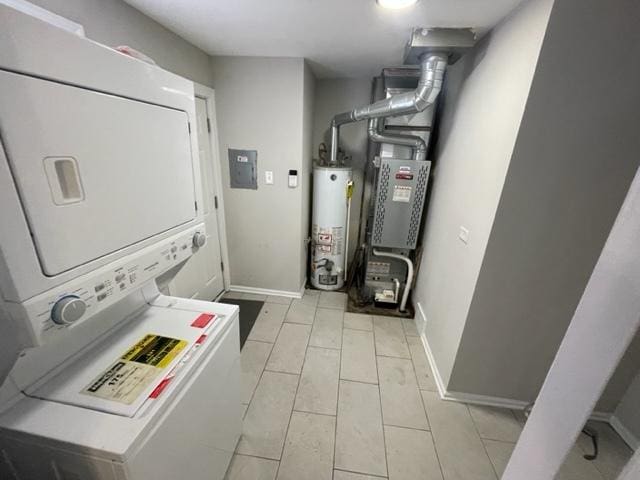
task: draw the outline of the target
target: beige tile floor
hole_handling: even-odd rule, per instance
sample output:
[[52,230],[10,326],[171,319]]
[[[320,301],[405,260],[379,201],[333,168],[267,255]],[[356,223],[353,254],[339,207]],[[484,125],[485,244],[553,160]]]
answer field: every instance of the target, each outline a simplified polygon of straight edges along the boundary
[[[346,295],[339,293],[323,293],[308,290],[302,299],[292,300],[281,297],[236,294],[231,297],[266,301],[242,352],[242,401],[245,406],[243,432],[227,475],[226,480],[463,480],[497,480],[503,472],[523,426],[520,412],[441,401],[422,344],[412,321],[345,313]],[[614,480],[632,453],[606,424],[593,424],[601,433],[601,455],[594,463],[581,458],[590,446],[587,438],[580,438],[557,479],[562,480]]]

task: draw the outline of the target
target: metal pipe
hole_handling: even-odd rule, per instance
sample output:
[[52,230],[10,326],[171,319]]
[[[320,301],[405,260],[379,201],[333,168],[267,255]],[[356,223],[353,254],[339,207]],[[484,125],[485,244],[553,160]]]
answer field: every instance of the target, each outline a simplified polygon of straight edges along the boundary
[[448,61],[448,53],[429,53],[421,60],[421,74],[417,88],[413,91],[393,96],[366,106],[356,108],[350,111],[335,115],[331,123],[332,135],[332,143],[330,164],[336,164],[339,138],[339,127],[344,124],[355,122],[367,119],[411,114],[423,111],[429,106],[434,103],[442,87],[444,74]]
[[407,277],[400,307],[400,312],[405,312],[409,294],[413,281],[414,269],[412,261],[408,258],[404,256],[390,252],[384,252],[373,248],[373,256],[393,258],[404,261],[407,265],[408,269]]
[[426,158],[427,147],[425,142],[421,137],[410,135],[393,134],[391,135],[381,133],[379,127],[379,118],[373,118],[369,120],[368,127],[368,133],[370,140],[376,143],[385,143],[408,146],[413,148],[415,160],[425,160]]
[[394,294],[394,299],[397,303],[400,287],[400,281],[396,278],[394,278],[392,279],[395,285]]
[[337,164],[337,160],[339,137],[339,126],[334,119],[331,123],[331,148],[329,164],[334,166]]

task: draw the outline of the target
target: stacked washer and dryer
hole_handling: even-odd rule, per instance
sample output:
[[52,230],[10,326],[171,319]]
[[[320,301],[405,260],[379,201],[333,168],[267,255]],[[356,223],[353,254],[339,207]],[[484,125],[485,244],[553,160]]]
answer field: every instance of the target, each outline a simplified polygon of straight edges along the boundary
[[238,307],[171,297],[160,294],[155,279],[180,268],[206,241],[197,144],[194,88],[192,82],[0,4],[0,355],[0,479],[60,479],[135,480],[180,478],[222,480],[241,432]]

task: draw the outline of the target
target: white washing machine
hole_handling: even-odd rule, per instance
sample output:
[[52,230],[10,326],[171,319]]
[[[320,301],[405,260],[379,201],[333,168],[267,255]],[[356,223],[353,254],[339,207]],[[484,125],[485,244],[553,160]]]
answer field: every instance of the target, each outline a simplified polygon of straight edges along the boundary
[[0,165],[0,447],[0,479],[90,480],[95,479],[223,479],[241,431],[238,307],[161,295],[156,283],[179,270],[206,240],[202,215],[193,83],[0,4]]

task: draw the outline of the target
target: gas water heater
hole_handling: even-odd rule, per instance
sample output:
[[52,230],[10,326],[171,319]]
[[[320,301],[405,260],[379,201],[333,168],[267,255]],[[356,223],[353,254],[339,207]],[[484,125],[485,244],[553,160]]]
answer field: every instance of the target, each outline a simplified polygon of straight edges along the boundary
[[352,168],[343,166],[327,166],[315,165],[313,171],[313,202],[311,247],[311,283],[315,288],[325,290],[336,290],[342,288],[345,282],[346,268],[346,254],[348,243],[348,221],[352,188]]

